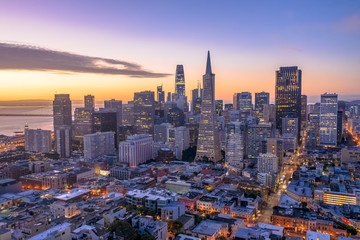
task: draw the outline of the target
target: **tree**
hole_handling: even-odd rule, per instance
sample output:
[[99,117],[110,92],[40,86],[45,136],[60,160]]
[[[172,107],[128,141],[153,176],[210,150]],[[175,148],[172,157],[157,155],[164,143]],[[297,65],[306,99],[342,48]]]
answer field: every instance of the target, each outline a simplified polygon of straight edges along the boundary
[[155,240],[157,239],[153,236],[147,233],[143,235],[140,237],[140,240]]
[[174,233],[175,235],[181,231],[183,227],[183,223],[181,221],[177,220],[173,221],[169,221],[168,224],[168,231]]
[[195,158],[196,154],[196,150],[197,150],[196,146],[192,147],[191,147],[183,151],[182,160],[183,161],[189,162],[193,162]]
[[137,238],[137,234],[134,228],[127,222],[123,220],[116,219],[113,223],[112,222],[108,228],[108,230],[112,233],[116,232],[115,233],[116,235],[128,240],[136,240]]

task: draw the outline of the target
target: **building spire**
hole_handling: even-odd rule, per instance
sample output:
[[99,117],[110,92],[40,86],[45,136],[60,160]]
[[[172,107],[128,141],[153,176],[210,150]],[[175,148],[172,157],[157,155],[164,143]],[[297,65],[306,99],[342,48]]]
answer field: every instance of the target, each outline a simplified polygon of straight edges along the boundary
[[207,75],[211,75],[212,73],[211,66],[210,55],[210,51],[208,51],[207,59],[206,72],[205,74]]

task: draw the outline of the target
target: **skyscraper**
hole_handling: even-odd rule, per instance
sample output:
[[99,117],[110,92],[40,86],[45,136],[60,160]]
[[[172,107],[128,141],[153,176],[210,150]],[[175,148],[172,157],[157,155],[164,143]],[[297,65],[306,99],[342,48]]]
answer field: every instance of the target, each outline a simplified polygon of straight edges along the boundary
[[336,147],[337,143],[337,128],[338,100],[338,95],[336,94],[328,94],[326,93],[321,95],[320,116],[320,144],[321,146],[330,147]]
[[184,70],[183,65],[177,65],[176,69],[175,80],[175,93],[179,95],[177,96],[184,96],[185,94],[185,81]]
[[138,92],[134,94],[134,111],[135,129],[137,134],[148,134],[152,136],[154,131],[154,116],[155,112],[154,99],[154,92],[150,91],[145,91],[141,92]]
[[114,133],[112,132],[96,132],[98,133],[84,135],[84,158],[87,159],[92,159],[102,155],[105,155],[111,153],[115,150],[114,145]]
[[35,129],[29,129],[27,125],[25,127],[25,150],[28,151],[36,152],[47,153],[51,151],[51,131],[49,130]]
[[307,96],[305,95],[301,95],[301,121],[298,122],[301,122],[301,126],[304,127],[306,125],[307,121]]
[[[71,135],[72,115],[72,111],[71,102],[69,94],[55,94],[55,98],[53,102],[53,118],[54,126],[55,140],[56,152],[62,157],[70,157],[71,153]],[[62,134],[60,135],[57,134]]]
[[73,138],[73,143],[81,148],[82,148],[83,144],[83,136],[87,134],[91,134],[93,131],[93,112],[94,112],[92,108],[76,108],[74,114],[74,122],[72,134]]
[[88,95],[84,96],[84,106],[85,108],[94,109],[95,107],[95,97],[91,95]]
[[122,125],[122,101],[120,100],[111,99],[113,100],[108,100],[104,101],[104,107],[105,109],[113,111],[117,113],[117,125],[118,127]]
[[233,97],[234,110],[239,110],[242,112],[250,112],[252,109],[252,94],[249,92],[243,92],[239,93],[235,93]]
[[226,133],[225,156],[225,160],[230,169],[232,169],[237,172],[242,170],[243,169],[244,147],[245,128],[245,124],[238,122],[233,122],[226,124]]
[[267,92],[258,92],[260,93],[255,93],[255,109],[258,109],[262,111],[265,104],[269,104],[270,96],[271,95]]
[[208,52],[207,61],[206,72],[203,76],[203,86],[204,92],[202,100],[201,110],[199,131],[197,149],[195,160],[200,160],[207,159],[211,161],[217,162],[222,158],[220,150],[220,146],[218,129],[216,113],[215,106],[215,75],[213,74],[211,69],[210,52]]
[[[280,70],[276,71],[275,99],[276,111],[276,128],[282,130],[282,118],[287,115],[293,113],[299,120],[301,116],[301,93],[302,71],[296,66],[291,67],[280,67]],[[298,133],[300,134],[300,124]]]
[[164,103],[165,101],[165,92],[163,90],[163,86],[161,85],[159,86],[157,86],[157,101],[160,103]]
[[223,111],[223,100],[216,100],[215,103],[216,108],[216,112],[218,116],[221,116]]

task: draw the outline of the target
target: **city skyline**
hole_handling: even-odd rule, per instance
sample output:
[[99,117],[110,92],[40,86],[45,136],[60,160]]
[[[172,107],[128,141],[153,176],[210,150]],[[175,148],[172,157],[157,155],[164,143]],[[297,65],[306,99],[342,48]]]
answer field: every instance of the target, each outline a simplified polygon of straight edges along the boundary
[[[70,53],[70,57],[83,56],[82,60],[86,61],[100,59],[96,66],[102,68],[110,66],[116,70],[124,66],[132,72],[103,73],[92,70],[62,69],[42,65],[39,59],[34,58],[34,62],[42,66],[29,66],[20,61],[22,55],[11,55],[18,65],[10,67],[0,61],[0,78],[5,80],[0,91],[0,100],[39,99],[51,99],[54,93],[69,93],[73,99],[80,99],[87,94],[95,95],[97,100],[118,99],[125,101],[132,99],[132,93],[147,90],[155,91],[157,85],[163,84],[165,92],[174,91],[175,66],[179,64],[184,65],[186,82],[186,95],[190,97],[190,90],[195,89],[204,69],[203,57],[207,50],[211,50],[214,60],[214,70],[218,76],[216,98],[230,103],[233,92],[253,92],[270,91],[270,98],[274,100],[274,72],[281,66],[297,66],[303,70],[303,95],[319,95],[325,92],[338,92],[340,100],[342,95],[356,95],[359,91],[358,79],[359,49],[360,26],[359,3],[355,1],[342,5],[306,2],[294,9],[294,3],[272,3],[262,2],[264,9],[258,9],[253,13],[256,4],[231,2],[224,5],[211,1],[207,4],[193,3],[185,2],[181,5],[174,3],[161,4],[157,2],[150,4],[142,1],[139,7],[134,4],[110,2],[106,5],[90,4],[85,8],[79,3],[63,3],[38,1],[39,4],[30,5],[24,1],[21,5],[6,2],[0,13],[2,34],[0,49],[0,56],[5,57],[9,49],[7,44],[16,44],[34,46],[52,53]],[[227,17],[212,19],[201,13],[202,19],[198,17],[198,10],[203,8],[207,12]],[[187,14],[187,18],[168,18],[169,12],[177,16],[183,13]],[[157,11],[164,12],[164,16],[155,16]],[[26,28],[25,22],[32,25],[32,30]],[[122,14],[116,14],[115,9],[120,9]],[[266,21],[271,21],[271,26],[265,26]],[[271,13],[274,9],[279,10],[276,15]],[[69,17],[65,19],[61,15],[65,13]],[[172,19],[165,23],[163,19]],[[99,18],[92,18],[95,13]],[[178,36],[177,31],[184,32]],[[321,15],[316,13],[321,9]],[[106,62],[110,59],[116,62]]]

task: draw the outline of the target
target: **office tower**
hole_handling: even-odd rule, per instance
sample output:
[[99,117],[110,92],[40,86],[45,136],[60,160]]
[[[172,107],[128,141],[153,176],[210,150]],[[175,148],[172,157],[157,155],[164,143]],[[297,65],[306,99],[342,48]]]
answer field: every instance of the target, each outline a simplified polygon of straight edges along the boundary
[[238,122],[231,122],[225,125],[226,132],[225,153],[225,161],[229,168],[234,170],[236,172],[240,171],[243,169],[244,147],[245,124]]
[[64,126],[60,126],[55,129],[55,134],[56,150],[60,157],[61,158],[69,158],[71,155],[71,126],[62,125]]
[[123,104],[122,107],[122,125],[135,125],[134,114],[134,103],[132,102],[128,102],[127,104]]
[[267,92],[258,92],[260,93],[255,93],[255,109],[258,109],[262,111],[265,104],[269,104],[270,100],[270,94]]
[[229,111],[232,110],[233,110],[233,104],[225,104],[225,105],[224,109]]
[[282,166],[283,166],[284,148],[284,142],[282,139],[278,138],[270,138],[266,139],[266,153],[270,153],[276,155],[278,159],[278,168],[280,171]]
[[157,101],[160,103],[165,103],[165,92],[163,90],[163,86],[161,85],[159,86],[157,86]]
[[199,98],[196,98],[193,102],[193,108],[192,110],[193,114],[201,114],[201,111],[202,99],[198,97]]
[[121,126],[122,124],[122,102],[123,101],[119,100],[111,99],[113,100],[108,100],[104,101],[104,109],[116,112],[117,113],[116,118],[117,116],[117,127]]
[[168,92],[166,101],[171,101],[171,92]]
[[172,107],[167,113],[167,122],[171,124],[175,127],[184,126],[185,122],[185,116],[183,111],[177,107]]
[[129,136],[126,141],[121,142],[119,145],[119,162],[123,163],[127,163],[130,167],[135,167],[142,163],[143,163],[153,158],[153,141],[152,137],[147,134],[141,134],[139,135]]
[[342,125],[343,115],[343,111],[341,111],[339,110],[337,114],[337,144],[340,145],[342,140],[342,134],[343,130]]
[[308,108],[307,111],[308,114],[313,113],[320,113],[320,103],[316,103],[314,104],[309,104],[307,108]]
[[197,98],[201,96],[199,96],[200,92],[199,94],[199,89],[197,88],[198,89],[193,89],[192,91],[192,95],[190,96],[192,96],[191,100],[193,101]]
[[162,123],[162,124],[154,126],[154,142],[157,143],[165,143],[169,141],[169,129],[172,129],[173,127],[173,125],[169,123]]
[[240,93],[235,93],[233,97],[233,101],[234,107],[235,110],[239,110],[242,112],[251,112],[252,108],[252,97],[251,93],[247,92],[242,92]]
[[93,131],[94,133],[99,132],[110,132],[116,133],[117,131],[117,113],[110,110],[102,109],[93,113]]
[[154,100],[154,92],[150,91],[144,91],[142,92],[138,92],[134,94],[134,111],[135,129],[137,134],[148,134],[151,136],[153,135],[154,127],[154,115],[155,111]]
[[199,124],[197,123],[186,123],[185,125],[189,130],[189,143],[190,147],[192,147],[197,146],[197,142],[199,130]]
[[301,121],[299,121],[301,125],[301,127],[305,127],[305,126],[307,122],[307,96],[305,95],[301,95],[301,117],[298,119]]
[[263,118],[265,122],[270,123],[275,123],[276,119],[276,108],[274,104],[265,104],[263,107]]
[[[275,99],[276,113],[276,128],[281,130],[282,124],[282,118],[289,113],[294,113],[300,120],[301,114],[301,93],[302,71],[296,66],[291,67],[280,67],[280,70],[276,71]],[[298,133],[300,134],[300,124]]]
[[195,160],[201,160],[206,159],[210,161],[216,162],[222,159],[220,149],[220,145],[219,138],[218,127],[215,109],[215,75],[211,72],[210,52],[208,52],[207,61],[206,72],[203,76],[203,84],[204,92],[202,100],[200,120],[198,142],[197,146],[197,150]]
[[72,134],[73,138],[73,143],[77,145],[81,148],[82,148],[83,144],[83,137],[84,135],[93,133],[93,114],[94,110],[91,108],[76,108],[74,114],[74,121]]
[[182,110],[185,113],[187,113],[189,108],[188,107],[187,96],[179,96],[179,97],[176,102],[178,108]]
[[114,133],[112,132],[96,132],[98,133],[84,135],[84,158],[87,160],[96,158],[96,157],[112,153],[115,149],[114,144]]
[[184,70],[183,65],[177,65],[176,69],[175,80],[175,93],[179,96],[184,96],[185,94],[185,81]]
[[330,147],[336,147],[337,143],[337,128],[338,100],[338,95],[336,94],[328,94],[326,93],[321,95],[320,116],[320,144],[321,146]]
[[286,134],[290,136],[297,137],[298,133],[298,126],[299,122],[297,117],[294,117],[294,115],[289,115],[282,118],[282,135],[284,135]]
[[265,154],[260,154],[258,158],[258,171],[263,173],[274,172],[278,172],[278,160],[276,155],[275,154],[267,153]]
[[190,134],[189,129],[183,126],[179,126],[181,127],[176,127],[175,129],[174,144],[177,150],[175,156],[176,154],[176,158],[181,160],[183,151],[189,148],[190,140]]
[[87,95],[85,96],[84,97],[84,107],[89,109],[93,109],[94,111],[95,107],[95,97],[91,95]]
[[[72,111],[71,102],[69,94],[55,94],[55,97],[53,103],[53,123],[54,127],[56,152],[62,157],[66,157],[70,156],[71,152],[71,149],[63,148],[57,148],[62,146],[62,145],[59,141],[64,139],[64,136],[68,136],[66,134],[61,137],[56,135],[58,132],[61,133],[67,132],[67,130],[64,130],[69,128],[69,136],[71,136],[72,115]],[[61,131],[56,131],[61,127],[65,128]],[[65,142],[67,143],[71,143],[70,139]]]
[[66,125],[67,126],[71,126],[72,122],[72,111],[71,102],[69,94],[55,94],[55,98],[53,102],[53,111],[54,129],[55,129],[60,126]]
[[320,133],[320,126],[319,128],[320,120],[320,114],[318,113],[309,113],[308,116],[308,122],[306,126],[306,130],[305,147],[309,149],[312,149],[317,147],[318,145],[319,147]]
[[258,156],[259,154],[263,152],[263,141],[266,139],[271,137],[271,124],[269,123],[262,123],[260,124],[249,124],[247,128],[246,143],[245,142],[246,150],[246,155],[250,158],[254,158]]
[[216,100],[215,103],[216,112],[217,116],[221,116],[222,115],[223,107],[223,100]]
[[123,125],[119,127],[118,128],[118,143],[119,143],[126,140],[127,138],[127,137],[131,136],[135,134],[135,129],[133,125]]
[[35,129],[29,129],[27,124],[26,123],[24,132],[25,134],[25,150],[27,151],[36,152],[47,153],[51,152],[51,131],[49,130]]

